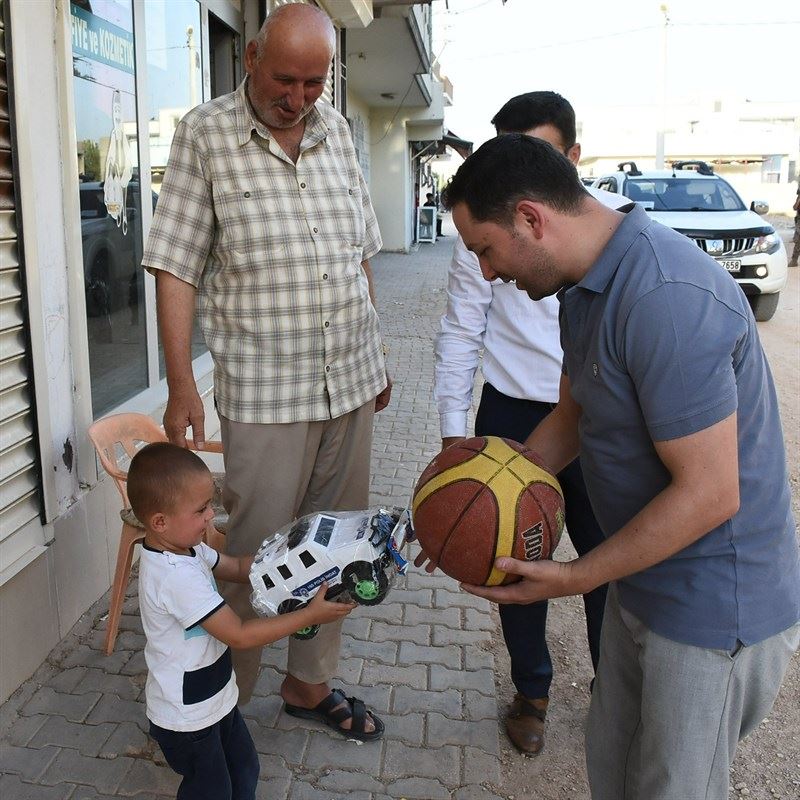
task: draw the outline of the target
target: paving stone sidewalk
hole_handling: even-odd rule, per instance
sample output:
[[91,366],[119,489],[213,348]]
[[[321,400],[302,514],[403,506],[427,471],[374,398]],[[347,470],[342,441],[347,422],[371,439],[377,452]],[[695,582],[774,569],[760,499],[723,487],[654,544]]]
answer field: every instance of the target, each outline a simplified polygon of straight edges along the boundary
[[[492,622],[486,602],[459,592],[455,582],[440,573],[432,576],[411,567],[382,605],[355,611],[345,620],[342,657],[336,683],[360,697],[384,719],[387,733],[381,742],[359,744],[282,713],[278,690],[286,668],[286,643],[264,648],[263,669],[253,699],[243,710],[262,761],[259,797],[271,800],[387,800],[393,798],[428,800],[499,800],[494,788],[499,782],[499,747],[493,657],[488,649]],[[145,733],[143,639],[134,581],[130,585],[114,654],[107,658],[102,651],[107,597],[101,599],[50,654],[43,667],[0,708],[0,797],[10,800],[98,800],[131,796],[141,800],[174,797],[178,781]],[[443,307],[446,272],[454,240],[452,227],[449,236],[408,255],[382,254],[373,261],[378,300],[394,388],[391,406],[377,416],[373,452],[372,503],[407,504],[413,482],[439,447],[438,420],[432,398],[432,338]]]

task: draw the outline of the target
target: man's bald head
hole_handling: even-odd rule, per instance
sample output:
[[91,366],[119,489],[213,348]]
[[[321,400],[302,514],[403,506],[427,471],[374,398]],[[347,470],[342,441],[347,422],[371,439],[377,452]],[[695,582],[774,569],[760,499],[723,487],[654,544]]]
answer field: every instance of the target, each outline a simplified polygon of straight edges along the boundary
[[303,42],[303,46],[309,46],[315,39],[328,44],[331,60],[335,52],[336,42],[335,28],[328,15],[318,8],[308,5],[296,3],[278,7],[267,16],[254,40],[256,44],[256,59],[261,61],[269,38],[275,39],[290,40],[299,35]]
[[335,51],[335,30],[329,16],[315,7],[297,4],[279,7],[268,16],[256,38],[248,43],[245,53],[245,67],[248,74],[247,94],[256,116],[270,129],[289,129],[301,124],[323,92]]

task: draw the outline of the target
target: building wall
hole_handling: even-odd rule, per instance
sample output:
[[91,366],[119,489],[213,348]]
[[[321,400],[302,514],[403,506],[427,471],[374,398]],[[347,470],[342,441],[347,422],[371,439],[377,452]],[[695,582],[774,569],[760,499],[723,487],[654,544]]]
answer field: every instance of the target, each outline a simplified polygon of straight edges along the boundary
[[[63,71],[66,20],[63,6],[12,3],[13,59],[17,92],[38,98],[36,103],[15,100],[19,141],[19,164],[31,332],[44,480],[45,518],[42,522],[47,549],[0,588],[4,641],[17,643],[13,649],[5,647],[0,680],[0,698],[5,699],[35,668],[81,614],[108,586],[109,563],[101,500],[86,490],[97,479],[93,459],[77,432],[85,422],[85,409],[80,401],[86,390],[86,363],[74,349],[81,339],[82,292],[75,292],[73,271],[66,268],[76,250],[68,226],[52,222],[66,219],[72,210],[65,187],[71,176],[62,163],[64,118],[69,116],[69,105],[64,103],[63,84],[52,79]],[[42,40],[58,42],[56,49],[39,47]],[[77,176],[77,165],[67,159]]]
[[412,228],[408,210],[414,202],[410,186],[410,160],[405,120],[393,119],[394,109],[374,109],[370,118],[371,152],[371,174],[370,179],[372,200],[380,225],[385,250],[393,252],[408,252],[412,238]]
[[[18,161],[30,334],[42,472],[43,516],[35,532],[40,543],[30,561],[18,571],[0,563],[4,581],[0,586],[0,624],[3,640],[0,668],[0,703],[29,677],[81,616],[109,588],[115,567],[121,524],[119,517],[121,502],[115,486],[98,465],[86,432],[93,419],[82,227],[72,52],[72,25],[69,0],[40,3],[9,0],[13,35],[11,55],[15,79],[13,102],[17,113]],[[166,400],[166,382],[159,380],[157,362],[150,361],[148,387],[110,411],[138,411],[160,421]],[[206,354],[195,361],[195,373],[206,404],[208,435],[217,432],[211,396],[211,360]],[[155,347],[154,280],[148,275],[140,302],[148,304],[147,332],[150,351]],[[134,35],[141,44],[143,0],[134,0]],[[236,0],[256,20],[259,0]],[[227,12],[226,0],[212,0],[210,7]],[[146,156],[136,159],[143,172],[148,167]],[[137,110],[140,121],[148,119],[141,104]],[[145,206],[141,215],[150,220]]]
[[[734,186],[748,205],[754,199],[767,200],[773,213],[791,214],[800,170],[800,111],[796,102],[754,102],[727,99],[708,104],[670,107],[665,134],[665,163],[683,159],[704,159]],[[598,176],[614,171],[620,161],[633,160],[643,169],[654,169],[655,133],[660,124],[658,108],[618,106],[612,109],[585,109],[579,124],[584,156],[580,166],[580,174]],[[780,169],[768,179],[762,175],[762,162],[774,157],[780,162]],[[613,116],[614,124],[609,124],[609,114]],[[789,174],[793,164],[794,175]]]
[[370,124],[371,112],[369,106],[354,92],[348,91],[347,98],[347,118],[350,124],[351,133],[361,169],[372,195],[373,191],[371,176],[371,131]]
[[434,81],[431,85],[431,106],[403,108],[372,108],[370,117],[371,145],[371,195],[381,229],[385,250],[395,252],[408,252],[415,238],[415,194],[414,179],[419,165],[411,154],[410,141],[426,141],[433,145],[443,136],[444,105],[442,84]]
[[[86,433],[95,416],[134,410],[160,421],[167,396],[165,381],[160,378],[154,306],[154,279],[146,274],[138,301],[146,310],[142,318],[147,350],[147,374],[141,390],[110,408],[93,414],[92,391],[100,389],[90,362],[90,325],[98,321],[87,316],[87,292],[80,188],[86,188],[87,151],[76,135],[77,116],[88,109],[76,109],[73,67],[73,33],[69,0],[35,3],[24,0],[10,1],[16,35],[13,43],[20,146],[19,158],[33,363],[43,479],[45,511],[37,532],[41,544],[33,560],[0,584],[0,617],[4,643],[0,677],[0,703],[27,678],[78,619],[109,587],[115,567],[120,530],[120,500],[114,484],[99,467]],[[386,249],[407,251],[412,240],[411,209],[414,201],[406,120],[422,109],[394,119],[392,108],[377,112],[358,97],[351,97],[348,115],[364,125],[363,149],[372,197],[380,220]],[[149,109],[145,87],[143,0],[132,0],[137,58],[137,94],[134,111],[122,121],[139,118],[139,135],[127,137],[136,149],[143,198],[150,195]],[[223,24],[238,18],[243,30],[242,45],[256,33],[263,0],[203,0],[202,20],[218,11]],[[219,429],[213,421],[211,360],[207,354],[194,360],[195,375],[206,405],[207,434],[213,436]],[[202,88],[207,97],[210,87],[208,40],[202,46]],[[137,207],[144,239],[149,228],[152,210],[146,202]]]

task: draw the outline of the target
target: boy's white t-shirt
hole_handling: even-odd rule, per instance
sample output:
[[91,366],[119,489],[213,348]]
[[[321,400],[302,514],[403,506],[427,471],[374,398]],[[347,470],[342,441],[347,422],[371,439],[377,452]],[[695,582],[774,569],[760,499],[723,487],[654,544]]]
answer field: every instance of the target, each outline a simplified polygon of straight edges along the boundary
[[229,648],[204,630],[200,624],[226,603],[218,592],[212,572],[220,557],[216,551],[201,542],[189,556],[155,550],[144,545],[141,552],[139,579],[139,604],[144,631],[146,635],[145,658],[148,668],[146,687],[147,716],[156,725],[172,731],[196,731],[218,722],[236,705],[238,694]]

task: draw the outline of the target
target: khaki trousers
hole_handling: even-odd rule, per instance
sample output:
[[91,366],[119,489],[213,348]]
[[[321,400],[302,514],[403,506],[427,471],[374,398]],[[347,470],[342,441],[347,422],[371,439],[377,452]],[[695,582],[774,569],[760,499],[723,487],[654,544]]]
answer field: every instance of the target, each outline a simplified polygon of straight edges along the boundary
[[[230,515],[225,547],[226,554],[237,556],[254,554],[264,539],[299,516],[320,511],[358,510],[368,507],[371,445],[374,401],[336,419],[318,422],[279,424],[239,423],[220,417],[226,475],[222,501]],[[288,673],[298,679],[311,684],[329,682],[338,667],[341,631],[341,623],[323,625],[315,637],[305,641],[289,639]],[[233,662],[240,694],[240,704],[248,703],[259,673],[261,649],[233,650]],[[245,619],[255,617],[250,601],[251,584],[226,583],[222,587],[222,595],[233,610]]]

